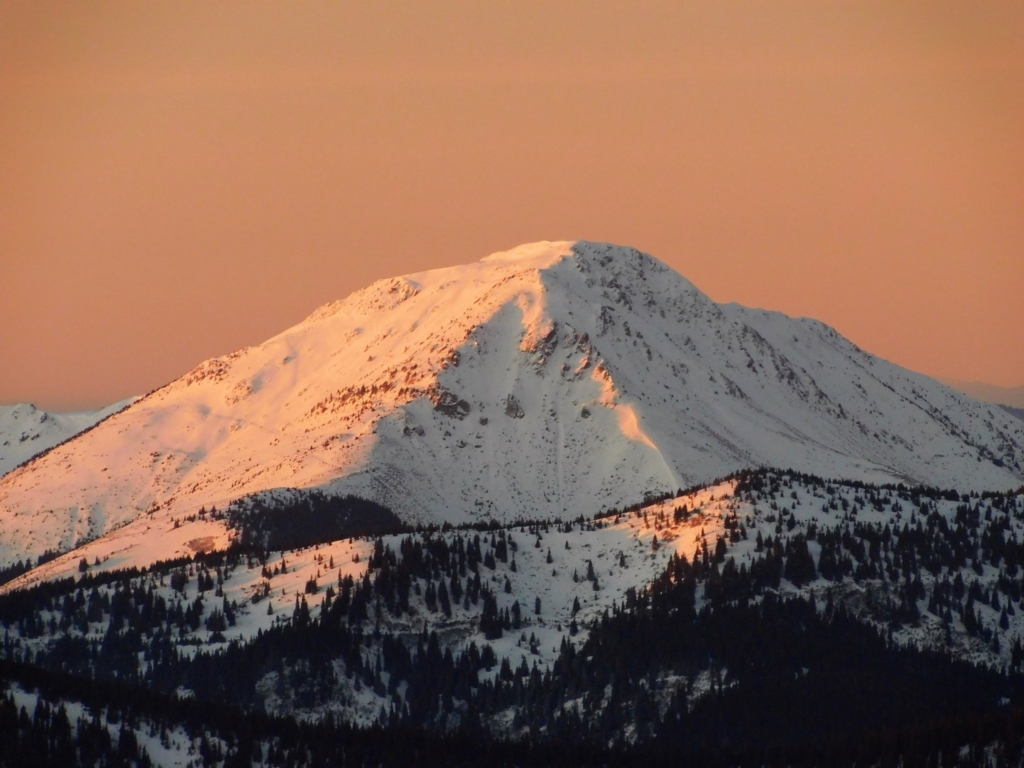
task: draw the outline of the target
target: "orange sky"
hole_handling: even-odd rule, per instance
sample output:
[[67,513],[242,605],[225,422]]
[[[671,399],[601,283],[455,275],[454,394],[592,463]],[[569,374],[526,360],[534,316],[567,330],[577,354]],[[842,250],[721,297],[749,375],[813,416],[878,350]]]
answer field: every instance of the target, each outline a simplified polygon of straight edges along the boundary
[[821,318],[868,350],[921,372],[1010,386],[1024,383],[1024,3],[567,2],[550,3],[1,3],[0,8],[0,403],[28,400],[53,409],[96,406],[164,384],[202,360],[270,337],[323,304],[383,276],[470,261],[529,240],[586,238],[635,245],[670,263],[714,298]]

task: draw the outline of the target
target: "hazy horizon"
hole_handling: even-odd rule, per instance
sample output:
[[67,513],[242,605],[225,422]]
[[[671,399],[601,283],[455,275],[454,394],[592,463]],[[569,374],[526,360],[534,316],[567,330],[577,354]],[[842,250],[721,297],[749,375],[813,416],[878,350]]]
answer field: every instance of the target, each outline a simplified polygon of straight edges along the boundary
[[1012,387],[1024,384],[1024,7],[1014,3],[885,5],[655,3],[463,4],[286,7],[264,2],[233,9],[188,2],[171,6],[10,4],[0,9],[0,403],[29,401],[54,411],[96,407],[161,386],[208,358],[268,339],[324,304],[383,277],[468,262],[531,240],[584,238],[636,246],[671,265],[714,299],[818,318],[872,353],[927,375]]

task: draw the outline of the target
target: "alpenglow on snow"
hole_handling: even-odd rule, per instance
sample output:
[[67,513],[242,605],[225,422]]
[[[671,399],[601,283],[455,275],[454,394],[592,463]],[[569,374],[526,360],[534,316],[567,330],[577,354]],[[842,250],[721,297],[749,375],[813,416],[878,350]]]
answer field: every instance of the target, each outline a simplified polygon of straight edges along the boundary
[[[1007,489],[1024,483],[1024,422],[925,377],[872,356],[818,321],[713,301],[664,263],[632,248],[580,241],[530,243],[471,264],[383,280],[315,311],[306,320],[261,344],[210,360],[71,441],[0,478],[0,566],[48,551],[65,552],[86,541],[155,527],[168,532],[171,522],[248,497],[314,489],[378,501],[412,524],[588,515],[755,466],[784,467],[828,477],[978,489]],[[214,543],[227,536],[223,523],[207,522]]]

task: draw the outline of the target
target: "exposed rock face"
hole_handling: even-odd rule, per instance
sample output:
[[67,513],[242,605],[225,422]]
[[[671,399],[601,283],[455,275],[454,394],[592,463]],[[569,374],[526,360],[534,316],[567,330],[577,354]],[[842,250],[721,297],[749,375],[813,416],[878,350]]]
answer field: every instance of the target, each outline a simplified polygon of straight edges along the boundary
[[506,398],[504,411],[506,415],[513,418],[520,419],[525,416],[525,412],[515,396],[510,394]]

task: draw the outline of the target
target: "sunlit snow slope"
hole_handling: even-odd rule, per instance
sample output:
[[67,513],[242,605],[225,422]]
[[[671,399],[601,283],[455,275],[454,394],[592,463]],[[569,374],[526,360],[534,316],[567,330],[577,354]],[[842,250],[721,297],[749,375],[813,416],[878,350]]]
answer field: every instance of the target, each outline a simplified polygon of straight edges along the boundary
[[817,321],[714,302],[666,265],[634,249],[583,242],[527,244],[468,265],[385,280],[321,308],[303,322],[260,345],[208,361],[89,432],[0,479],[0,565],[50,549],[64,551],[138,518],[133,530],[269,489],[321,487],[380,501],[411,522],[577,516],[756,465],[791,467],[825,476],[991,489],[1018,487],[1024,478],[1024,424],[1003,411],[868,354]]
[[0,475],[5,474],[30,458],[70,438],[130,404],[133,399],[128,399],[98,410],[71,412],[47,412],[27,403],[0,407]]

